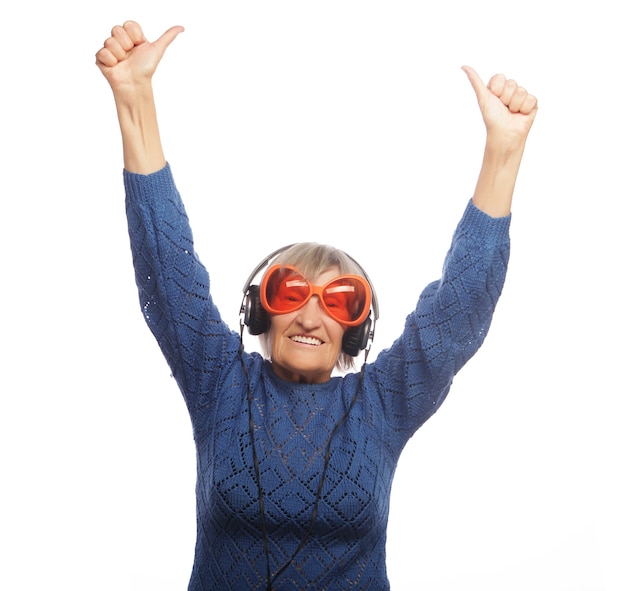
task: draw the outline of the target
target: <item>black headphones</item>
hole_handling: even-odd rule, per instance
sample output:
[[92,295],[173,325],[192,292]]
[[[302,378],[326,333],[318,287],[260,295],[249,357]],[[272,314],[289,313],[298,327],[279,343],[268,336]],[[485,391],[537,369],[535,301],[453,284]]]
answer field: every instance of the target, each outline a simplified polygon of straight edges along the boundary
[[[253,335],[259,335],[269,330],[270,318],[268,313],[263,307],[260,300],[260,286],[251,284],[263,268],[267,266],[274,258],[294,245],[290,244],[276,250],[263,259],[252,272],[245,283],[243,289],[243,298],[240,313],[242,325],[248,326],[248,332]],[[374,326],[379,314],[377,297],[371,280],[361,265],[349,255],[345,254],[359,267],[362,276],[366,279],[370,286],[372,294],[371,310],[364,322],[357,326],[348,327],[343,335],[342,349],[345,354],[355,357],[363,350],[370,348],[374,335]]]

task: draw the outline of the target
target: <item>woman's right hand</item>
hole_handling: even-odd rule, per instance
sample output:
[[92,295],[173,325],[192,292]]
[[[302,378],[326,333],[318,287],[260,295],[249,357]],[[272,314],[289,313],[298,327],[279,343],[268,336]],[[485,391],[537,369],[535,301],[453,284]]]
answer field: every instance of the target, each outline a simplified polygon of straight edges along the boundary
[[133,90],[145,84],[150,84],[153,75],[165,51],[170,44],[184,28],[180,26],[171,27],[160,38],[153,42],[147,40],[139,24],[133,21],[128,21],[121,25],[117,25],[112,29],[110,37],[106,39],[102,47],[96,54],[96,63],[115,93]]

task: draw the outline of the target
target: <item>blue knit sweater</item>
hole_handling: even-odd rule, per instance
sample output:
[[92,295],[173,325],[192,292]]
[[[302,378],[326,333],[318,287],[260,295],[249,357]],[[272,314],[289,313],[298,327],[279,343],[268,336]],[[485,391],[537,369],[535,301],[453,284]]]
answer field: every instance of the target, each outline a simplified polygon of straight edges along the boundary
[[[272,575],[288,563],[308,529],[324,462],[324,453],[329,435],[352,399],[358,384],[359,374],[331,378],[328,383],[309,385],[283,381],[272,372],[271,363],[256,353],[243,353],[247,377],[239,354],[240,336],[223,322],[211,298],[209,275],[195,253],[190,225],[168,165],[152,175],[124,174],[129,233],[142,311],[182,392],[191,417],[197,453],[197,537],[194,564],[189,585],[189,591],[265,590],[268,556]],[[484,341],[504,281],[509,253],[509,217],[493,219],[469,203],[457,228],[443,268],[442,277],[425,288],[400,337],[365,368],[358,400],[333,440],[317,518],[305,546],[273,584],[273,590],[388,590],[389,586],[385,563],[385,548],[391,483],[401,450],[415,431],[436,411],[448,393],[454,376]],[[252,393],[252,414],[265,509],[268,553],[264,549],[257,480],[253,461],[249,424],[247,379]]]

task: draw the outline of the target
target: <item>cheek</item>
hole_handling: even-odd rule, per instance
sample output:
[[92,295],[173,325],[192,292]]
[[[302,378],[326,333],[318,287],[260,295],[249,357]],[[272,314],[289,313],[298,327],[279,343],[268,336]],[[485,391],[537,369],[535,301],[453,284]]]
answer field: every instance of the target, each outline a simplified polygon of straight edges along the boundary
[[341,353],[343,341],[345,330],[341,325],[336,324],[332,327],[328,327],[328,333],[331,339],[332,343],[337,355]]
[[291,322],[287,315],[278,315],[274,316],[270,316],[270,325],[267,334],[267,350],[272,356],[280,350],[282,340],[282,336],[289,327]]
[[334,340],[338,339],[341,340],[346,330],[346,327],[334,320],[329,318],[326,325],[327,330]]
[[293,321],[293,314],[284,314],[280,315],[270,315],[270,323],[268,331],[272,338],[285,332]]

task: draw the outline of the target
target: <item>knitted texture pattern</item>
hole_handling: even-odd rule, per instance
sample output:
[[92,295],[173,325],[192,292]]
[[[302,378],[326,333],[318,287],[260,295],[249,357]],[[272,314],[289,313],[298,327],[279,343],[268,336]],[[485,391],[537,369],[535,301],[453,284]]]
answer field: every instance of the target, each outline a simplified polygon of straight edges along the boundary
[[[194,251],[192,233],[169,166],[148,176],[124,173],[128,225],[141,309],[182,392],[191,418],[197,452],[197,538],[189,591],[266,590],[268,565],[272,577],[287,565],[273,583],[274,591],[389,590],[385,561],[385,547],[391,485],[398,458],[409,437],[442,405],[457,372],[482,344],[503,286],[509,254],[509,218],[491,218],[469,203],[456,230],[439,279],[425,288],[400,337],[366,366],[355,406],[332,440],[317,516],[303,549],[294,556],[310,525],[330,434],[350,404],[359,384],[359,374],[334,377],[326,383],[310,385],[283,381],[272,372],[271,363],[256,353],[239,353],[240,335],[224,324],[211,298],[209,276]],[[267,532],[266,552],[248,413],[248,387],[252,398],[251,408]]]

